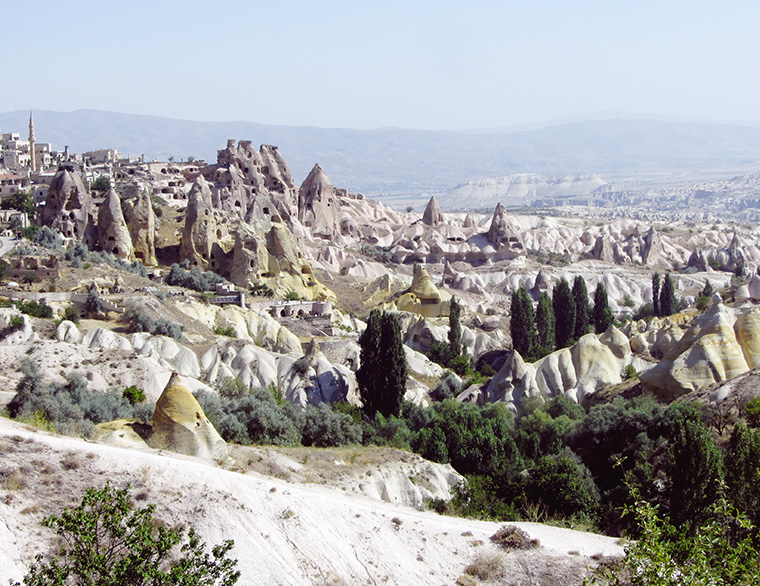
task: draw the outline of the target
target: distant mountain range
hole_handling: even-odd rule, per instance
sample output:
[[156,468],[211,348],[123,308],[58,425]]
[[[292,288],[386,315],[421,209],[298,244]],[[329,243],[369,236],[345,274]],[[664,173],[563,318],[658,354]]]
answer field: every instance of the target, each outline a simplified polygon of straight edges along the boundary
[[[214,162],[217,150],[225,147],[228,138],[278,145],[299,184],[318,162],[336,186],[382,199],[443,194],[468,181],[524,173],[551,175],[598,174],[606,181],[609,175],[632,177],[639,175],[680,176],[696,179],[760,171],[760,128],[748,125],[706,124],[627,118],[581,121],[524,130],[428,131],[393,128],[362,130],[277,126],[245,122],[201,122],[88,110],[65,113],[34,110],[35,129],[38,142],[50,142],[57,151],[68,145],[75,152],[114,147],[122,153],[166,160],[170,155],[179,160],[192,156]],[[28,110],[0,114],[0,131],[26,133],[29,114]]]

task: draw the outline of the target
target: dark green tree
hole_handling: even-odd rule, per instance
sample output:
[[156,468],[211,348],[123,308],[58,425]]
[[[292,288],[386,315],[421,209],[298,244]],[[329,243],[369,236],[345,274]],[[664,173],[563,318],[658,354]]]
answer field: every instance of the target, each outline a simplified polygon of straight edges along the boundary
[[454,359],[462,354],[461,337],[461,327],[460,323],[461,313],[461,306],[456,297],[452,297],[450,305],[449,318],[449,331],[448,335],[450,360]]
[[552,297],[553,311],[555,318],[555,322],[556,344],[558,348],[563,348],[567,347],[571,344],[575,334],[576,324],[576,304],[567,279],[561,278],[554,287]]
[[654,313],[655,316],[660,316],[660,300],[661,278],[659,274],[655,272],[652,278],[652,293]]
[[510,329],[513,347],[521,356],[526,357],[531,355],[535,346],[537,336],[535,326],[532,302],[524,285],[512,294],[511,304]]
[[359,339],[361,364],[356,376],[364,406],[364,412],[372,419],[378,411],[384,416],[396,415],[400,413],[408,372],[405,353],[399,324],[395,315],[377,310],[372,310],[367,321],[367,326]]
[[668,430],[669,447],[666,469],[668,480],[667,491],[669,506],[670,520],[676,526],[694,528],[705,521],[708,509],[718,498],[723,475],[722,458],[709,430],[702,420],[699,411],[690,404],[676,403],[671,406],[665,414],[664,420]]
[[606,289],[600,280],[596,288],[594,296],[594,302],[593,315],[596,334],[604,333],[614,321],[614,317],[609,306]]
[[91,190],[99,193],[103,194],[109,191],[111,187],[111,182],[109,178],[105,176],[100,176],[92,182],[91,186]]
[[660,315],[667,316],[674,314],[677,309],[677,302],[674,283],[670,273],[667,273],[664,280],[660,294]]
[[108,586],[112,585],[149,586],[189,585],[200,586],[233,586],[241,575],[236,569],[237,560],[227,557],[234,544],[229,540],[213,547],[210,554],[193,529],[172,528],[153,519],[155,505],[139,509],[134,508],[127,489],[118,490],[107,484],[101,489],[89,488],[78,507],[64,511],[58,516],[51,516],[43,521],[43,525],[55,531],[60,539],[60,549],[46,562],[39,554],[23,580],[24,586]]
[[536,315],[537,341],[539,347],[537,350],[538,355],[545,355],[553,351],[555,347],[555,316],[551,300],[548,294],[545,292],[540,295]]
[[576,340],[588,333],[590,328],[591,310],[589,302],[588,292],[584,278],[580,274],[574,278],[572,293],[575,305],[575,327],[574,336]]
[[32,194],[20,191],[16,193],[0,200],[0,209],[12,209],[30,214],[35,214],[36,208]]
[[753,429],[749,429],[741,422],[736,425],[731,437],[729,448],[726,454],[725,477],[727,499],[738,509],[747,515],[756,526],[760,523],[760,493],[757,488],[760,481],[760,431]]

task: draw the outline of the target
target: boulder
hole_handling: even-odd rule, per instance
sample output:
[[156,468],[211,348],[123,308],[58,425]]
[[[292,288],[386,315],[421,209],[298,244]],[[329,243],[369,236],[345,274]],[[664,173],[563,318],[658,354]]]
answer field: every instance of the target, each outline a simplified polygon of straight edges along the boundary
[[63,320],[58,326],[56,330],[56,339],[61,342],[65,342],[75,344],[79,343],[80,339],[80,333],[76,325],[72,322],[68,320]]
[[151,426],[132,420],[119,419],[114,421],[97,424],[95,427],[95,441],[115,447],[131,449],[146,449],[150,447],[145,439],[150,437],[151,430]]
[[501,368],[482,391],[477,401],[480,404],[498,402],[505,402],[511,410],[518,413],[522,401],[527,398],[540,395],[540,390],[536,382],[536,372],[533,366],[524,362],[519,353],[513,350],[507,353],[506,358]]
[[206,417],[198,402],[186,386],[182,385],[178,375],[174,372],[157,402],[153,418],[153,432],[150,439],[151,447],[173,451],[183,454],[205,458],[224,458],[227,453],[226,444]]

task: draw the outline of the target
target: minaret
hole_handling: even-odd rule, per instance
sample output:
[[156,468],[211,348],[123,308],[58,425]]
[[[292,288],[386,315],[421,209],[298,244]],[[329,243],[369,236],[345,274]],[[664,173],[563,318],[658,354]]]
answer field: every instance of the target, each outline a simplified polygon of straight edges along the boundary
[[30,110],[29,133],[30,164],[31,170],[33,173],[37,171],[35,145],[34,125],[31,111]]

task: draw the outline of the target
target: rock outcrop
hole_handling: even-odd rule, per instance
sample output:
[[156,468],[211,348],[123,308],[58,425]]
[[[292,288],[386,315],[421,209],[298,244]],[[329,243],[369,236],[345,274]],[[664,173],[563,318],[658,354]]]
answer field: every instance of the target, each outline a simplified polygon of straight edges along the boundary
[[525,247],[520,233],[512,223],[509,215],[501,204],[498,204],[494,211],[490,227],[487,233],[487,238],[490,243],[502,251],[509,251],[515,256],[525,253]]
[[311,231],[312,236],[323,238],[331,241],[341,234],[341,215],[339,203],[332,185],[329,179],[319,165],[315,165],[301,186],[298,199],[298,220]]
[[423,213],[422,222],[427,225],[433,227],[441,226],[444,222],[443,214],[439,205],[434,197],[431,197]]
[[414,266],[414,272],[412,284],[408,291],[402,295],[396,300],[395,305],[399,311],[405,311],[422,315],[426,317],[436,317],[448,315],[451,296],[447,293],[441,291],[436,287],[427,271],[419,264]]
[[732,308],[717,302],[706,312],[695,319],[679,339],[666,351],[662,361],[640,377],[645,389],[664,399],[670,400],[708,385],[725,381],[744,373],[760,364],[760,307],[742,307]]
[[121,200],[112,187],[106,196],[105,200],[101,205],[98,212],[97,239],[101,250],[128,261],[134,260],[134,251],[131,236],[121,209]]
[[156,228],[156,217],[148,193],[141,191],[136,201],[127,203],[124,215],[130,234],[134,251],[134,257],[148,267],[158,265],[155,248]]
[[234,246],[234,242],[229,232],[229,224],[224,215],[213,203],[211,188],[206,180],[201,175],[196,180],[189,193],[185,219],[185,223],[180,242],[180,259],[189,261],[192,266],[205,270],[211,270],[224,274],[227,267],[227,255]]
[[94,208],[91,197],[80,176],[70,167],[60,167],[50,185],[46,201],[40,215],[41,224],[57,231],[66,238],[84,242],[92,250],[96,244],[96,236],[94,228]]
[[206,417],[202,409],[188,388],[180,384],[178,375],[173,374],[157,403],[153,419],[153,429],[149,444],[155,448],[166,449],[188,455],[206,458],[224,458],[227,453],[226,444]]

